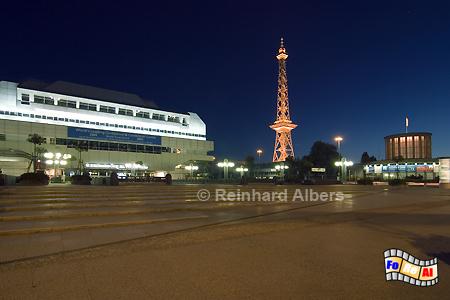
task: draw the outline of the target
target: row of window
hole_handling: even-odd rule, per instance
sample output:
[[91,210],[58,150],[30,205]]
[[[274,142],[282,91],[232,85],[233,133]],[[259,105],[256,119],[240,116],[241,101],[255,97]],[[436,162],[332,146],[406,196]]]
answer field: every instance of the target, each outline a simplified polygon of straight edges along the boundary
[[[162,114],[155,113],[151,114],[148,112],[138,111],[134,114],[133,110],[129,109],[119,108],[116,113],[116,107],[109,106],[99,105],[99,109],[97,110],[97,105],[83,102],[79,102],[78,108],[82,110],[97,111],[104,113],[116,114],[127,116],[135,116],[140,118],[157,120],[171,122],[176,123],[180,123],[185,126],[189,125],[184,117],[181,121],[179,116],[166,116]],[[55,105],[55,102],[53,98],[44,96],[34,95],[34,103],[44,104],[51,105]],[[67,100],[63,99],[59,99],[57,102],[57,106],[72,108],[77,108],[77,104],[76,101]],[[21,103],[26,105],[30,105],[30,94],[21,94]]]
[[[158,146],[145,145],[129,144],[109,142],[89,141],[71,139],[59,138],[49,138],[49,144],[58,145],[64,145],[70,148],[75,148],[79,145],[83,148],[89,150],[119,151],[124,152],[129,152],[150,153],[154,154],[169,153],[175,153],[179,154],[183,151],[179,148],[174,148]],[[0,134],[0,141],[6,141],[6,134]],[[43,139],[43,144],[47,144],[47,139],[45,136]]]
[[177,150],[169,147],[154,146],[144,145],[131,144],[121,143],[108,142],[90,141],[82,141],[73,139],[55,138],[55,145],[65,145],[69,148],[74,148],[78,146],[80,142],[82,147],[89,150],[117,151],[124,152],[128,152],[149,153],[153,154],[170,153],[177,153]]
[[29,114],[14,112],[0,110],[0,115],[7,115],[23,117],[30,118],[51,120],[55,121],[75,123],[76,124],[84,124],[102,126],[114,128],[119,128],[137,130],[149,132],[162,133],[178,135],[182,136],[198,137],[204,137],[205,139],[206,135],[197,134],[182,132],[150,128],[117,124],[98,122],[89,121],[85,120],[72,119],[59,117],[54,117],[50,116],[33,114]]

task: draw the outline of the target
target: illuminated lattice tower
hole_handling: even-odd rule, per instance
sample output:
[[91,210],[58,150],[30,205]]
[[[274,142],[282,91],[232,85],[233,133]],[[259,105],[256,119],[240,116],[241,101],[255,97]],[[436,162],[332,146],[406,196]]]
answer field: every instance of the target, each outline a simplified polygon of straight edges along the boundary
[[286,69],[286,61],[288,57],[284,45],[283,38],[281,38],[281,44],[276,57],[279,63],[278,89],[277,100],[277,112],[276,121],[270,126],[276,133],[276,137],[273,158],[273,162],[280,162],[285,161],[287,157],[294,157],[294,152],[291,134],[291,131],[298,126],[292,122],[290,118],[288,94],[288,89]]

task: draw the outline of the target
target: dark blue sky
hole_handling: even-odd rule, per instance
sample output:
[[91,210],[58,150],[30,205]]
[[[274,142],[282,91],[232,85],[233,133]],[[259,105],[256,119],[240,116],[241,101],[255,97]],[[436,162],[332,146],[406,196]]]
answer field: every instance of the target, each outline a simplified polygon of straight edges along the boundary
[[358,161],[363,150],[380,158],[384,157],[384,136],[404,131],[404,114],[410,116],[410,131],[429,131],[433,133],[433,156],[450,155],[450,3],[445,1],[332,1],[215,2],[164,1],[120,2],[31,1],[13,5],[11,0],[1,5],[1,80],[19,81],[31,78],[47,81],[62,80],[135,93],[157,102],[160,107],[167,110],[197,112],[207,124],[208,138],[216,141],[216,155],[240,159],[263,146],[266,160],[271,159],[275,134],[268,126],[275,118],[278,65],[275,57],[280,37],[284,36],[289,56],[287,65],[292,118],[299,126],[293,133],[296,155],[306,155],[315,140],[330,141],[337,134],[344,136],[343,153]]

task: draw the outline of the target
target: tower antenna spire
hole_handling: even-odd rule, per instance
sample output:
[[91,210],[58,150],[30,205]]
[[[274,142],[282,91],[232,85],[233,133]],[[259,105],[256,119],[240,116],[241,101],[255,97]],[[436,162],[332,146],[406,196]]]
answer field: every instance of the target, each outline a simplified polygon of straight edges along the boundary
[[269,127],[276,132],[276,136],[273,157],[273,162],[283,162],[289,157],[294,157],[294,152],[291,134],[291,130],[295,129],[298,126],[292,122],[290,116],[288,94],[288,89],[286,69],[286,61],[288,56],[284,47],[284,41],[281,37],[280,49],[279,47],[277,58],[279,65],[278,85],[277,102],[277,110],[276,121]]

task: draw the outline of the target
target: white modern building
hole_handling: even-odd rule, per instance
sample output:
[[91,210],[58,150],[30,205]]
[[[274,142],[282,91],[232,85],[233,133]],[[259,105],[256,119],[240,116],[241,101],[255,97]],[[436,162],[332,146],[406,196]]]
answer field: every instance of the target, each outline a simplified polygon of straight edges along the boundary
[[[89,151],[81,153],[83,165],[91,172],[102,172],[114,169],[130,173],[134,167],[149,172],[174,172],[176,166],[191,160],[213,160],[211,153],[214,149],[214,143],[206,139],[206,125],[196,113],[179,113],[160,110],[152,101],[145,101],[137,95],[114,91],[66,82],[58,81],[49,84],[36,81],[26,81],[22,83],[0,81],[0,167],[5,175],[19,175],[25,172],[29,164],[27,157],[33,150],[33,144],[27,141],[29,134],[38,134],[45,138],[45,143],[40,146],[48,152],[54,153],[69,154],[76,158],[79,154],[75,149],[75,145],[82,143]],[[51,174],[55,174],[56,169],[70,169],[78,164],[72,161],[64,167],[54,165],[55,161],[48,160],[40,162],[40,168],[45,169]]]

